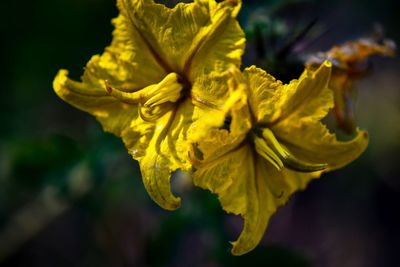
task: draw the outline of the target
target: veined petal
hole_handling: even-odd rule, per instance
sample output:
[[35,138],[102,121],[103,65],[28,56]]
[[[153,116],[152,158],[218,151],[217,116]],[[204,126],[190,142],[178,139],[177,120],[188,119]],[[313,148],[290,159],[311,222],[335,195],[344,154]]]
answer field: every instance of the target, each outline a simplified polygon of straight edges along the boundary
[[295,121],[299,119],[304,119],[319,120],[326,116],[329,109],[333,106],[332,93],[327,87],[331,71],[331,67],[329,62],[325,62],[320,68],[315,71],[305,69],[299,80],[294,80],[285,86],[263,70],[252,67],[245,70],[245,74],[248,78],[250,91],[250,104],[253,113],[259,123],[264,123],[269,125],[277,123],[280,121],[288,119]]
[[333,99],[332,92],[327,88],[331,73],[331,63],[326,61],[315,71],[306,69],[300,77],[299,80],[295,80],[284,86],[278,89],[274,95],[275,107],[278,111],[272,116],[270,124],[277,123],[284,120],[290,120],[294,122],[300,119],[303,120],[312,120],[316,121],[325,117],[329,110],[333,105]]
[[201,75],[197,77],[192,87],[191,93],[191,97],[193,101],[193,104],[201,109],[208,109],[221,110],[224,105],[226,100],[229,95],[229,89],[227,81],[232,77],[229,71],[219,72],[215,71],[207,75]]
[[189,80],[193,81],[197,75],[205,73],[215,69],[222,70],[232,65],[239,66],[244,47],[244,34],[234,17],[238,11],[237,6],[240,6],[240,1],[234,1],[228,0],[218,4],[213,0],[206,1],[200,0],[188,4],[180,3],[171,9],[150,0],[118,0],[118,6],[122,14],[128,23],[128,27],[139,35],[141,40],[146,44],[156,61],[168,72],[174,71],[186,75]]
[[[344,142],[338,141],[335,135],[330,133],[326,126],[321,123],[321,119],[325,117],[329,110],[333,105],[333,98],[332,91],[327,87],[330,77],[331,68],[330,63],[325,62],[315,71],[306,69],[299,80],[294,80],[290,84],[282,86],[277,86],[271,89],[270,83],[274,80],[266,74],[258,73],[253,70],[246,70],[250,83],[251,96],[256,106],[252,112],[262,112],[261,115],[268,114],[260,122],[265,124],[264,126],[270,128],[278,140],[287,147],[290,153],[299,160],[311,164],[327,164],[326,171],[342,167],[354,160],[365,150],[368,144],[367,132],[358,131],[357,137],[350,141]],[[264,87],[266,88],[266,92],[258,93]],[[257,105],[264,108],[257,110]]]
[[82,81],[89,84],[98,83],[103,84],[104,80],[107,80],[111,86],[120,90],[130,92],[136,91],[152,84],[157,83],[163,79],[170,71],[165,69],[159,61],[154,57],[153,52],[148,46],[148,44],[142,39],[137,31],[131,27],[129,21],[122,13],[116,18],[111,21],[115,28],[113,32],[113,37],[111,45],[107,47],[102,55],[97,55],[92,58],[86,66],[84,75]]
[[249,85],[249,105],[256,120],[258,122],[270,121],[272,115],[276,112],[275,105],[276,101],[274,97],[275,91],[282,87],[283,85],[281,81],[277,80],[272,76],[263,70],[254,66],[245,69],[244,74],[248,81]]
[[196,185],[209,190],[219,195],[222,206],[228,212],[236,214],[242,214],[246,212],[247,204],[246,202],[247,194],[246,182],[253,180],[246,178],[254,174],[253,154],[249,145],[246,144],[230,152],[217,160],[197,165],[194,174],[194,183]]
[[[256,247],[264,235],[265,231],[272,216],[278,208],[287,202],[294,192],[305,188],[309,181],[320,176],[320,172],[310,173],[301,173],[295,172],[285,169],[279,171],[272,165],[259,156],[253,155],[253,163],[254,173],[249,172],[243,177],[247,180],[245,185],[235,184],[239,187],[246,186],[246,211],[241,214],[244,220],[244,224],[243,229],[239,237],[233,244],[232,253],[235,255],[241,255],[248,252]],[[227,191],[234,191],[234,183]]]
[[235,255],[241,255],[246,253],[255,248],[262,238],[264,234],[271,216],[275,213],[278,207],[286,203],[290,196],[296,191],[304,188],[311,179],[320,177],[320,172],[308,173],[301,173],[295,172],[285,169],[279,171],[261,157],[255,153],[251,145],[246,144],[227,154],[217,160],[199,165],[194,173],[194,184],[217,194],[224,210],[230,213],[243,216],[244,222],[243,229],[238,239],[233,243],[232,253]]
[[324,163],[328,164],[326,171],[337,169],[343,167],[356,159],[364,152],[368,145],[368,135],[366,131],[357,130],[357,133],[355,138],[349,141],[338,141],[335,134],[330,133],[326,126],[322,122],[305,121],[301,121],[297,124],[290,120],[279,123],[271,128],[275,134],[294,156],[303,161],[311,163]]
[[127,27],[124,16],[120,16],[113,20],[115,27],[112,44],[107,47],[102,55],[96,55],[91,58],[86,67],[80,83],[67,78],[68,71],[62,70],[58,73],[53,83],[54,90],[65,101],[74,106],[95,116],[100,122],[105,130],[120,136],[125,126],[130,124],[131,120],[137,116],[137,106],[121,102],[106,92],[106,84],[123,92],[134,92],[147,86],[161,81],[165,76],[166,72],[152,56],[146,45],[131,28]]
[[201,29],[192,44],[189,57],[185,67],[189,72],[190,79],[193,80],[200,75],[209,73],[213,71],[217,71],[221,72],[230,68],[240,67],[241,63],[241,58],[244,52],[245,46],[245,37],[244,33],[236,19],[237,14],[240,10],[241,0],[226,0],[218,4],[215,8],[210,10],[210,19],[209,24]]
[[[145,95],[138,91],[153,85],[158,89],[163,89],[167,92],[154,92],[144,104],[151,107],[168,102],[176,102],[180,96],[180,91],[184,85],[178,83],[162,88],[155,85],[161,81],[170,74],[179,75],[184,72],[185,66],[197,66],[196,69],[202,69],[209,68],[207,64],[192,65],[191,61],[200,50],[205,59],[215,63],[210,69],[222,69],[215,66],[231,66],[231,54],[242,54],[243,46],[238,47],[230,42],[225,43],[225,36],[220,36],[220,41],[215,40],[214,32],[231,34],[230,27],[220,28],[226,21],[230,21],[238,27],[235,17],[240,7],[240,1],[228,0],[222,3],[200,0],[190,4],[178,4],[175,8],[171,9],[150,0],[118,0],[120,15],[112,21],[115,27],[112,44],[106,48],[102,55],[93,56],[87,65],[81,83],[75,83],[70,80],[62,78],[66,73],[62,72],[54,83],[57,94],[71,104],[98,117],[101,123],[111,112],[121,114],[127,111],[127,104],[134,104]],[[106,122],[105,129],[120,136],[122,127],[115,119],[115,125],[111,122]],[[102,92],[106,87],[116,90],[108,90],[113,96],[125,103],[118,103],[113,99]],[[239,37],[244,42],[243,33],[239,27],[234,29]],[[191,74],[187,73],[182,77],[184,84]],[[209,59],[213,53],[220,53],[220,57]],[[240,55],[236,60],[236,65],[240,65]],[[128,116],[136,116],[136,109]],[[104,106],[103,103],[113,103],[112,106]]]
[[77,108],[87,112],[95,116],[102,125],[105,131],[110,132],[120,137],[122,132],[137,116],[137,107],[123,103],[108,95],[102,86],[92,86],[92,84],[82,83],[70,80],[67,76],[69,71],[64,70],[60,70],[53,83],[54,90],[60,98]]
[[170,185],[171,173],[177,169],[188,170],[191,168],[191,164],[186,161],[187,157],[188,145],[186,142],[186,133],[189,126],[193,109],[189,99],[175,109],[171,109],[154,122],[147,122],[140,119],[133,121],[130,127],[123,133],[122,138],[128,151],[139,163],[141,169],[143,181],[146,189],[153,200],[164,209],[173,210],[180,206],[180,199],[172,194]]
[[209,76],[209,84],[215,86],[216,91],[219,87],[226,95],[220,99],[224,101],[223,105],[216,108],[200,106],[194,108],[193,122],[188,132],[188,139],[192,142],[194,150],[199,149],[203,158],[196,160],[209,161],[214,160],[238,146],[245,139],[248,132],[252,126],[251,118],[247,104],[247,98],[246,94],[247,88],[245,84],[242,84],[240,78],[236,75],[242,75],[237,71],[233,71],[225,80],[218,76]]

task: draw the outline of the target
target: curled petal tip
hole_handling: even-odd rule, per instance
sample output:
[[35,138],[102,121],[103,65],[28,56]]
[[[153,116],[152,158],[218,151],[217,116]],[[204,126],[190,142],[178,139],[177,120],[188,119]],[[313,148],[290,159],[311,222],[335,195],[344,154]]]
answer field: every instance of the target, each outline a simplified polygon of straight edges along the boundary
[[167,210],[173,211],[174,210],[178,210],[176,209],[180,208],[181,204],[181,199],[179,198],[177,198],[176,201],[167,203],[168,204],[162,204],[158,203],[161,207]]
[[235,242],[230,242],[232,246],[231,251],[232,255],[237,256],[241,256],[249,252],[255,248],[257,244],[248,244],[244,245],[244,244],[237,241],[233,241]]
[[53,89],[54,87],[55,91],[58,91],[59,87],[60,84],[64,84],[67,79],[68,73],[68,71],[64,69],[60,69],[62,70],[59,70],[53,82]]

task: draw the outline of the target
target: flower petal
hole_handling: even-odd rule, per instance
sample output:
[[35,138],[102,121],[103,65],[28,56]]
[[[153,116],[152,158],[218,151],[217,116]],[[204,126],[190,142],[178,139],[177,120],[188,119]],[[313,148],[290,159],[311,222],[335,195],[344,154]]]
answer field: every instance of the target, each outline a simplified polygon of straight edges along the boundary
[[269,75],[262,70],[252,67],[245,70],[247,76],[249,81],[250,95],[250,104],[253,112],[260,123],[265,123],[269,125],[274,124],[287,119],[296,120],[300,118],[318,120],[326,116],[329,109],[333,106],[332,93],[327,87],[331,71],[331,64],[325,61],[318,70],[314,71],[306,69],[298,80],[294,80],[285,86],[280,81],[276,81],[273,77]]
[[253,155],[253,163],[254,173],[249,172],[240,178],[247,180],[244,186],[238,182],[234,183],[227,190],[227,192],[235,192],[235,187],[241,187],[245,186],[246,195],[246,211],[241,214],[244,220],[244,224],[243,229],[238,239],[233,243],[232,254],[237,255],[245,254],[256,247],[264,235],[265,231],[272,216],[280,206],[284,205],[295,192],[305,188],[309,181],[320,176],[320,172],[310,173],[300,173],[291,171],[287,169],[279,171],[273,166],[257,155]]
[[161,4],[157,4],[150,0],[119,0],[118,5],[122,14],[129,23],[131,28],[140,35],[140,39],[144,41],[152,52],[154,57],[167,72],[175,71],[180,74],[185,74],[187,79],[192,81],[200,74],[206,73],[210,70],[223,70],[232,65],[239,66],[244,49],[244,34],[235,18],[241,1],[237,1],[237,5],[233,5],[234,1],[226,1],[217,4],[214,0],[205,1],[199,0],[188,4],[180,3],[171,9]]
[[216,71],[220,72],[233,67],[240,67],[241,63],[241,58],[244,52],[245,46],[245,35],[238,22],[235,18],[240,8],[241,4],[240,0],[233,1],[229,0],[225,0],[212,9],[210,9],[210,20],[208,25],[202,28],[192,45],[189,58],[191,61],[189,67],[191,80],[200,75],[209,73],[212,71]]
[[226,100],[229,95],[229,89],[227,81],[231,78],[231,74],[227,71],[222,72],[218,72],[214,71],[207,75],[201,75],[197,77],[192,87],[191,92],[191,97],[195,106],[199,107],[200,110],[212,109],[221,110],[224,105]]
[[[251,118],[247,104],[247,97],[246,95],[247,87],[241,83],[241,73],[237,70],[226,76],[213,75],[209,75],[204,78],[204,85],[208,84],[207,89],[201,92],[203,97],[207,100],[200,100],[201,103],[208,102],[208,96],[210,98],[214,91],[220,96],[212,102],[224,103],[215,107],[208,107],[205,105],[196,106],[194,110],[193,122],[188,132],[188,139],[193,143],[195,150],[199,149],[203,157],[196,160],[211,161],[232,150],[244,141],[248,132],[252,126]],[[194,94],[203,89],[194,90]],[[195,89],[202,86],[194,86]],[[225,94],[217,93],[219,91]]]
[[131,92],[139,90],[149,85],[157,83],[163,79],[170,71],[165,69],[161,63],[155,56],[148,44],[142,39],[140,35],[132,26],[122,10],[120,10],[120,15],[111,21],[115,28],[113,32],[113,37],[111,45],[107,47],[102,55],[97,55],[93,57],[86,66],[84,75],[82,81],[89,84],[103,84],[105,79],[113,87],[123,91]]
[[357,133],[355,138],[349,141],[338,141],[335,134],[330,133],[326,126],[322,122],[304,121],[299,121],[297,124],[292,121],[285,121],[274,126],[272,129],[282,144],[284,144],[293,155],[299,159],[311,163],[325,163],[329,165],[325,171],[328,171],[340,168],[348,164],[356,159],[364,152],[368,145],[368,135],[366,131],[357,130]]
[[53,83],[54,89],[58,96],[75,107],[91,114],[97,118],[97,119],[102,125],[105,131],[110,132],[118,136],[120,136],[122,132],[137,116],[137,107],[120,102],[113,97],[109,96],[103,88],[93,87],[85,83],[81,83],[70,80],[67,76],[68,72],[65,70],[60,70]]
[[275,91],[282,87],[283,85],[281,81],[277,80],[272,76],[263,70],[254,66],[245,69],[244,74],[248,81],[250,90],[249,91],[249,105],[255,118],[257,122],[265,122],[270,121],[271,116],[275,113],[275,106],[273,101],[276,101],[274,97]]
[[332,92],[327,88],[331,73],[331,63],[325,61],[318,69],[314,71],[306,69],[300,77],[299,80],[295,80],[286,86],[279,89],[274,96],[277,100],[275,105],[279,110],[272,119],[271,125],[279,121],[287,120],[296,121],[299,119],[304,120],[319,120],[325,117],[330,109],[333,105],[333,99]]
[[122,134],[122,138],[128,151],[139,163],[141,169],[143,181],[146,189],[153,200],[164,209],[172,210],[177,209],[180,205],[180,199],[172,194],[170,185],[171,173],[178,169],[189,171],[191,164],[186,161],[188,148],[186,141],[186,135],[187,129],[190,125],[191,115],[193,108],[189,99],[179,106],[176,110],[173,108],[154,122],[147,122],[140,119],[134,120],[128,129]]
[[282,100],[277,100],[275,105],[280,108],[270,123],[270,128],[282,144],[286,145],[289,151],[298,159],[309,163],[322,164],[328,164],[326,171],[332,170],[345,166],[360,156],[366,148],[368,144],[368,134],[364,131],[358,131],[356,136],[353,140],[347,141],[338,141],[335,134],[330,133],[325,125],[321,121],[333,106],[333,95],[331,90],[327,86],[330,75],[330,64],[326,62],[316,71],[307,70],[303,73],[299,80],[291,83],[284,89],[278,89],[273,97],[278,97]]
[[232,253],[235,255],[241,255],[246,253],[255,248],[263,237],[269,221],[271,217],[276,211],[278,207],[286,203],[290,196],[296,191],[300,189],[304,189],[306,185],[311,179],[319,177],[320,172],[310,173],[299,173],[284,169],[280,171],[256,154],[253,148],[249,145],[244,145],[217,160],[200,165],[194,173],[194,184],[217,194],[224,210],[230,213],[243,216],[244,222],[243,229],[238,239],[233,243]]

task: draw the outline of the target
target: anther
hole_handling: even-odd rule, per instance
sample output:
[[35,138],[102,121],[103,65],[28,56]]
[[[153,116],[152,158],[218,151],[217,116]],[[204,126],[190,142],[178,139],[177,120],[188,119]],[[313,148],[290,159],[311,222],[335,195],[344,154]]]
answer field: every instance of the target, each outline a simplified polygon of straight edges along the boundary
[[283,163],[285,167],[296,171],[305,172],[312,172],[324,170],[329,166],[325,163],[309,163],[298,159],[293,155],[281,144],[279,142],[275,137],[273,133],[270,129],[266,128],[262,130],[262,134],[263,138],[268,146],[275,152]]

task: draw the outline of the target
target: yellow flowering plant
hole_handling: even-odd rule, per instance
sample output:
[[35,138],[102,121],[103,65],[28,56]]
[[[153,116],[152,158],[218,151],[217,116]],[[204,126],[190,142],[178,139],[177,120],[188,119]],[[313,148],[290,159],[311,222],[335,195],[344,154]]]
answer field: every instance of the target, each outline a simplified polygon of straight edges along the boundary
[[233,69],[229,82],[219,81],[212,82],[215,88],[223,88],[230,95],[221,109],[198,110],[195,114],[199,117],[189,130],[189,136],[192,142],[191,157],[195,170],[193,174],[194,184],[217,194],[224,211],[242,216],[244,220],[243,230],[237,241],[233,242],[232,254],[240,255],[252,250],[260,241],[264,233],[271,215],[275,213],[278,207],[284,204],[294,192],[305,188],[309,181],[319,177],[322,173],[342,167],[355,159],[364,151],[368,144],[368,137],[366,131],[358,131],[356,137],[352,140],[344,142],[338,141],[321,121],[333,106],[333,94],[328,88],[332,65],[326,61],[317,71],[305,70],[299,79],[287,84],[283,84],[262,70],[253,66],[245,70],[243,74]]
[[231,67],[240,66],[245,41],[243,32],[235,18],[241,6],[241,1],[228,0],[217,3],[213,0],[198,0],[188,4],[180,3],[171,9],[150,0],[118,0],[117,5],[121,14],[113,21],[115,28],[111,45],[107,47],[102,55],[94,55],[87,65],[81,82],[69,80],[67,70],[60,70],[54,81],[55,92],[68,103],[95,116],[106,130],[122,138],[130,154],[139,161],[145,187],[155,202],[166,209],[176,209],[181,201],[171,193],[169,183],[171,173],[177,169],[188,170],[192,167],[186,159],[185,139],[186,129],[190,123],[193,106],[192,101],[196,96],[192,94],[192,87],[196,87],[199,79],[213,71],[223,71]]
[[352,141],[339,142],[321,121],[333,104],[332,92],[327,87],[331,72],[330,63],[324,63],[316,71],[306,69],[302,76],[288,84],[283,84],[262,70],[253,66],[241,72],[240,68],[245,42],[244,34],[236,19],[241,6],[240,0],[226,0],[218,3],[213,0],[196,0],[192,3],[179,3],[173,8],[168,8],[151,0],[116,0],[120,13],[113,21],[115,28],[111,45],[100,55],[94,55],[87,64],[80,82],[68,79],[68,71],[60,70],[54,81],[54,90],[66,102],[96,117],[106,131],[114,134],[122,139],[128,151],[139,163],[145,187],[152,199],[162,207],[169,210],[179,208],[180,198],[172,194],[170,187],[171,173],[178,169],[191,172],[195,185],[209,190],[217,194],[224,210],[244,217],[244,228],[237,241],[233,243],[232,254],[239,255],[248,252],[258,244],[264,233],[271,215],[296,191],[304,188],[311,179],[319,177],[321,173],[342,167],[357,158],[366,148],[368,141],[366,132],[360,130]]

